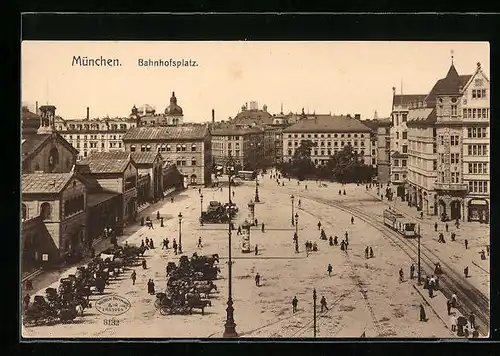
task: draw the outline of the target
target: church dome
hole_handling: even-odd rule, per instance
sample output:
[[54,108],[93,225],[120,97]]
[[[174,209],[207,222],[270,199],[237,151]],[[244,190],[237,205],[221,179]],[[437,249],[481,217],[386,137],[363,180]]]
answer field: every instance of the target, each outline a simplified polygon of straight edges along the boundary
[[[155,114],[155,110],[154,107],[148,104],[144,104],[146,105],[141,106],[137,108],[136,107],[138,114],[142,115]],[[134,109],[135,108],[131,109],[134,110]]]
[[165,114],[168,115],[183,115],[183,111],[181,107],[177,105],[177,99],[175,96],[175,91],[174,93],[173,91],[172,96],[170,99],[170,104],[165,110]]

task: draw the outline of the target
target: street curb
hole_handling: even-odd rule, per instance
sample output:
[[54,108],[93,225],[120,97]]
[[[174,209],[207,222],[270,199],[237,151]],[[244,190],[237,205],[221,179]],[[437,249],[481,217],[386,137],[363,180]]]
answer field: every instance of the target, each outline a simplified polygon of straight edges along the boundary
[[26,276],[22,277],[22,282],[24,282],[30,279],[36,278],[37,277],[43,273],[45,271],[42,269],[38,269],[31,273]]
[[489,274],[491,273],[483,268],[483,267],[479,265],[474,261],[472,261],[472,263],[483,271],[488,274]]

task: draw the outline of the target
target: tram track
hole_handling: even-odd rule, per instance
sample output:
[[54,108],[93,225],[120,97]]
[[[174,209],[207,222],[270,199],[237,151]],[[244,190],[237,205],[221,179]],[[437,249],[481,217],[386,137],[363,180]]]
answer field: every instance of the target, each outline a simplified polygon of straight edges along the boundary
[[[433,274],[435,262],[439,262],[447,273],[440,278],[440,290],[447,298],[451,298],[451,294],[456,294],[459,301],[458,309],[465,317],[472,313],[476,316],[476,323],[479,328],[479,333],[485,336],[489,335],[490,326],[489,315],[489,299],[480,291],[463,278],[462,276],[446,263],[441,261],[439,257],[428,248],[421,245],[421,268],[423,272],[427,271],[429,275]],[[360,209],[340,203],[322,198],[316,198],[308,196],[300,196],[300,198],[329,206],[350,214],[363,221],[377,230],[390,239],[393,244],[399,248],[414,262],[418,262],[418,250],[417,243],[409,239],[403,237],[385,225],[375,217],[369,215],[364,211]]]

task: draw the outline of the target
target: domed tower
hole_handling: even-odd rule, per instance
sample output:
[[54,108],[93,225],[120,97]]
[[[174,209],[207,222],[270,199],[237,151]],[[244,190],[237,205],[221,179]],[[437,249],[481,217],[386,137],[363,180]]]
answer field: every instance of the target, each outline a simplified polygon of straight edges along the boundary
[[38,129],[37,133],[40,134],[49,134],[54,132],[55,131],[54,127],[54,123],[55,113],[56,107],[51,105],[44,105],[39,108],[40,114],[40,126]]
[[172,92],[172,95],[170,99],[170,105],[166,108],[164,113],[165,115],[165,120],[167,125],[179,125],[183,123],[183,111],[181,107],[177,104],[177,99],[175,95],[175,92]]

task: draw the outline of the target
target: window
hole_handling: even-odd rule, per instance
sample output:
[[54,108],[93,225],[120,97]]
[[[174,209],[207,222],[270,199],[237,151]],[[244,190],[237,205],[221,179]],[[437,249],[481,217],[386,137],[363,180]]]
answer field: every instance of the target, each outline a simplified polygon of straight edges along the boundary
[[406,167],[407,165],[407,161],[408,160],[404,159],[402,161],[402,167]]
[[441,146],[442,145],[444,145],[444,136],[440,135],[439,138]]
[[196,159],[192,159],[191,162],[191,166],[196,166],[197,164]]
[[459,153],[451,153],[450,158],[451,158],[451,162],[449,163],[454,164],[458,164],[459,162]]
[[146,152],[150,152],[151,150],[151,146],[149,145],[147,145],[146,150]]
[[187,151],[186,150],[186,145],[182,145],[182,147],[181,147],[183,152]]
[[436,171],[437,169],[437,160],[433,160],[433,170]]
[[451,105],[451,115],[453,116],[457,116],[457,105]]
[[176,148],[176,152],[180,152],[181,150],[181,145],[177,145]]
[[361,141],[361,147],[364,147],[365,145],[364,141]]
[[40,215],[43,220],[50,220],[51,218],[51,207],[49,203],[45,202],[41,204],[40,209]]
[[288,146],[292,146],[292,141],[288,141]]
[[399,181],[400,178],[398,173],[396,173],[395,176],[395,180],[398,181]]
[[455,135],[451,135],[453,136],[450,136],[450,145],[453,146],[458,146],[459,144],[459,136]]
[[376,154],[376,150],[374,149],[372,149],[372,155],[375,155]]
[[338,146],[338,141],[335,141],[334,144],[334,146]]
[[408,138],[407,133],[408,132],[404,131],[402,133],[402,137],[403,139],[407,139]]
[[433,152],[434,154],[437,153],[437,147],[436,143],[433,143]]
[[399,139],[399,132],[396,132],[396,139]]
[[402,122],[407,122],[407,115],[408,114],[404,113],[402,115]]
[[400,160],[396,159],[394,161],[394,166],[398,167],[399,165],[399,161]]
[[23,221],[27,219],[28,215],[28,211],[27,207],[23,202],[22,207],[22,219]]
[[364,150],[361,150],[359,154],[362,156],[364,156]]
[[376,165],[376,159],[374,158],[372,158],[372,165]]
[[354,146],[358,147],[356,146],[358,146],[358,141],[354,141]]
[[407,153],[408,151],[408,146],[407,145],[403,145],[402,147],[402,151],[403,153]]
[[135,152],[136,150],[136,148],[133,144],[130,148],[131,153],[132,152]]

